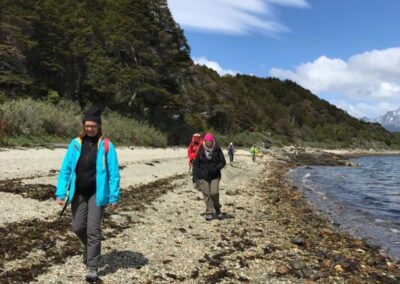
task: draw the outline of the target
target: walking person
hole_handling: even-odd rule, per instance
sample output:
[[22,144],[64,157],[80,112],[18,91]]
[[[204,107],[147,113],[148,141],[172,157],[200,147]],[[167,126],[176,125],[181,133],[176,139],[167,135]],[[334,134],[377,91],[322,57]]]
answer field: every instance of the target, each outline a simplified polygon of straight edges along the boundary
[[187,151],[188,160],[189,164],[189,170],[193,169],[192,168],[193,162],[199,149],[203,142],[201,134],[197,133],[194,133],[192,137],[191,142],[188,146]]
[[257,161],[256,160],[256,156],[258,155],[259,151],[256,145],[255,144],[251,147],[250,152],[251,153],[253,162]]
[[232,163],[234,159],[234,155],[235,149],[232,142],[231,141],[228,147],[228,154],[230,162],[231,163]]
[[84,246],[83,261],[88,270],[86,277],[86,281],[96,281],[98,278],[97,272],[100,264],[101,244],[101,222],[106,205],[116,206],[120,199],[120,182],[119,169],[117,155],[114,145],[106,138],[102,138],[101,117],[101,112],[99,108],[92,107],[84,113],[82,121],[83,125],[83,130],[69,145],[58,178],[58,182],[56,192],[56,202],[61,206],[66,202],[71,204],[72,216],[72,227],[74,232],[79,238]]
[[[195,160],[197,152],[202,144],[203,140],[201,134],[197,133],[194,133],[192,137],[191,142],[188,147],[187,150],[187,154],[189,165],[189,171],[191,171],[193,166],[193,161]],[[198,187],[196,183],[196,181],[193,176],[193,170],[192,173],[192,180],[194,188],[198,189]]]
[[221,176],[221,170],[225,167],[226,163],[222,150],[216,142],[213,135],[211,133],[207,133],[203,139],[203,143],[199,150],[193,163],[193,175],[195,180],[198,181],[199,187],[202,192],[206,206],[206,212],[205,219],[208,221],[212,220],[214,212],[218,219],[222,219],[223,216],[221,211],[221,207],[219,199],[219,187]]

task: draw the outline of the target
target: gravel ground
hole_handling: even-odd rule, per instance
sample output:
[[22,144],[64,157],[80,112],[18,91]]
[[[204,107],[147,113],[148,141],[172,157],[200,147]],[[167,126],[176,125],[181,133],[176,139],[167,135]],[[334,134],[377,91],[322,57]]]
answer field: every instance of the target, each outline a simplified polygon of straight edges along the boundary
[[[104,283],[169,283],[180,281],[197,284],[200,279],[196,277],[192,278],[192,274],[200,273],[205,265],[202,261],[205,254],[213,254],[219,251],[218,242],[222,231],[234,228],[240,223],[245,213],[240,208],[249,206],[249,200],[241,199],[251,188],[251,184],[256,180],[261,167],[261,163],[253,163],[250,158],[243,151],[242,155],[238,155],[235,163],[228,165],[223,171],[223,177],[221,183],[221,199],[225,216],[224,220],[205,221],[202,213],[206,210],[201,193],[194,189],[189,175],[178,183],[175,189],[162,196],[151,204],[144,212],[124,212],[124,215],[129,215],[141,224],[131,226],[116,237],[103,242],[103,265],[99,273]],[[76,256],[69,259],[65,264],[53,266],[48,273],[42,275],[37,279],[38,283],[81,283],[85,270],[80,261],[81,256]],[[226,228],[221,231],[222,226]]]
[[[327,220],[318,217],[302,198],[302,194],[282,177],[291,165],[288,161],[293,160],[289,150],[279,149],[261,157],[254,163],[247,151],[238,151],[233,164],[228,164],[222,172],[221,189],[221,200],[224,219],[205,222],[203,214],[205,207],[201,194],[193,188],[185,157],[186,149],[119,149],[122,172],[122,187],[128,197],[130,192],[140,200],[128,199],[115,211],[107,211],[109,221],[105,224],[101,267],[99,271],[100,283],[306,283],[399,283],[399,265],[380,255],[378,250],[365,245],[362,240],[356,240],[332,228]],[[65,239],[47,237],[46,242],[16,256],[0,246],[0,279],[20,279],[14,283],[31,282],[30,272],[36,271],[33,283],[84,283],[85,268],[77,245],[67,247],[64,242],[76,240],[69,230],[64,231]],[[32,223],[34,218],[54,220],[54,214],[58,209],[52,200],[39,201],[8,193],[0,193],[7,200],[0,204],[0,222],[6,229],[5,233],[0,230],[0,234],[7,237],[8,223],[28,220],[27,227],[42,222]],[[63,151],[39,150],[24,150],[32,156],[32,163],[20,163],[23,174],[17,176],[25,183],[42,183],[57,177],[49,171],[61,163]],[[4,158],[11,164],[8,175],[2,175],[5,180],[18,171],[18,165],[13,164],[11,156],[20,157],[20,150],[10,150]],[[44,170],[38,171],[37,155],[45,157],[49,164]],[[59,229],[67,227],[67,223],[48,226]],[[159,191],[153,198],[145,199],[153,193],[145,190]],[[68,256],[61,259],[57,258],[57,253]],[[57,235],[57,230],[46,233]],[[17,278],[16,273],[26,275]],[[24,244],[28,248],[31,241]],[[26,211],[21,216],[19,211]],[[36,268],[42,264],[41,270]]]
[[32,199],[23,198],[23,197],[15,194],[0,192],[0,227],[10,223],[21,221],[34,218],[45,220],[52,216],[56,216],[59,210],[58,206],[55,206],[53,200],[43,201],[39,201]]

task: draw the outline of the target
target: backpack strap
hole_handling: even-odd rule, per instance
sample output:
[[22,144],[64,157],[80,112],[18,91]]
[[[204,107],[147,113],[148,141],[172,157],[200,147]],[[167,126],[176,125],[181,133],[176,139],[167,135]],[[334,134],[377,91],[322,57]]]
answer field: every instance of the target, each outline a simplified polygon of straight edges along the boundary
[[104,162],[105,160],[106,171],[106,175],[109,176],[109,171],[107,159],[107,155],[109,150],[109,146],[110,140],[108,138],[104,138],[104,148],[105,154],[105,158]]
[[104,148],[106,156],[108,153],[109,148],[109,144],[110,142],[108,138],[104,138]]

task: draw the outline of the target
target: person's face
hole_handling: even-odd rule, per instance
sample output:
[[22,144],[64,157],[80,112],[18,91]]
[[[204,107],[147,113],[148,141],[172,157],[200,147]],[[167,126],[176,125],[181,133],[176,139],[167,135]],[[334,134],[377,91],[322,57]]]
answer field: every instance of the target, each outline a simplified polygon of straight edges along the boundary
[[199,137],[194,137],[194,143],[197,144],[199,143]]
[[92,121],[85,121],[83,127],[84,125],[84,130],[86,134],[90,137],[95,137],[99,132],[100,125],[96,122]]
[[206,141],[204,142],[206,147],[209,148],[211,148],[213,145],[213,141]]

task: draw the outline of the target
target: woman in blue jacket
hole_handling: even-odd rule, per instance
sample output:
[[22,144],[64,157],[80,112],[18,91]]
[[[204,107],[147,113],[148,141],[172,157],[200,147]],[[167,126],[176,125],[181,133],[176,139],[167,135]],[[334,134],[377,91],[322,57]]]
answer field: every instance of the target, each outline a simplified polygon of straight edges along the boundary
[[106,138],[102,138],[101,119],[101,113],[100,109],[96,107],[92,107],[82,116],[83,130],[77,138],[73,139],[70,143],[59,174],[56,194],[56,202],[60,205],[64,205],[66,202],[71,204],[72,216],[72,227],[84,246],[83,262],[89,268],[85,280],[92,281],[98,279],[97,270],[100,264],[101,244],[101,222],[106,205],[116,206],[120,199],[120,182],[119,169],[117,155],[114,145]]

